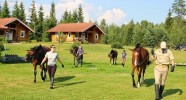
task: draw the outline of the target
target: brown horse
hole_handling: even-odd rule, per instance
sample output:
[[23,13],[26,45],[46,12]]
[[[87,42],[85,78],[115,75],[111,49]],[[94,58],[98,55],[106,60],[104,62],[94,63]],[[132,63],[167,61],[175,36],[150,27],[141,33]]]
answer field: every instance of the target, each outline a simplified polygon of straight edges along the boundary
[[[25,61],[31,61],[33,65],[34,69],[34,82],[36,83],[37,68],[37,65],[40,65],[46,53],[51,50],[50,49],[50,48],[39,45],[40,46],[36,46],[32,48],[29,50],[27,50],[27,52],[26,56]],[[46,62],[43,62],[45,63],[41,66],[40,66],[41,72],[40,71],[41,78],[44,82],[46,78],[47,67],[46,69]],[[44,76],[43,74],[44,71]]]
[[74,46],[70,51],[73,56],[74,60],[73,58],[74,62],[74,66],[75,65],[77,56],[77,52],[78,48],[77,46]]
[[133,87],[136,87],[136,84],[134,78],[134,73],[135,69],[136,69],[138,77],[137,87],[140,87],[140,82],[141,74],[143,71],[142,79],[142,83],[144,83],[144,76],[146,68],[146,66],[150,64],[149,57],[149,52],[144,48],[138,45],[136,45],[136,48],[131,50],[132,49],[130,49],[132,52],[132,70],[131,74],[133,83]]
[[108,55],[109,59],[110,57],[110,66],[112,61],[113,61],[113,64],[116,64],[118,53],[116,50],[111,50],[109,54]]

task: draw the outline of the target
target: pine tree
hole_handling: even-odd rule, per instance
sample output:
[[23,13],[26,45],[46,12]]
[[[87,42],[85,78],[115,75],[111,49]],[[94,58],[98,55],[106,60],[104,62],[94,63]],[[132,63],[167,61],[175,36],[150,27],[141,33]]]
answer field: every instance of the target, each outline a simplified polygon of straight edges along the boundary
[[82,8],[81,5],[79,5],[78,12],[78,22],[82,23],[83,21],[84,23],[83,10]]
[[43,20],[44,20],[43,16],[44,16],[42,4],[39,9],[38,16],[38,23],[36,29],[36,39],[37,41],[41,41],[42,40],[43,26]]
[[172,13],[170,9],[169,8],[169,12],[167,17],[165,21],[165,28],[168,32],[169,34],[173,23]]
[[30,10],[29,8],[31,14],[30,15],[30,20],[29,24],[32,29],[34,29],[34,33],[33,34],[29,34],[29,40],[37,39],[36,38],[35,34],[36,32],[37,18],[35,5],[35,1],[33,0],[31,6]]
[[20,8],[19,14],[19,18],[22,22],[26,23],[26,16],[24,6],[22,1],[19,6]]
[[74,10],[72,16],[72,22],[77,23],[78,21],[78,15],[76,10]]
[[3,18],[10,17],[10,13],[8,5],[7,0],[5,0],[4,3],[4,5],[2,11],[2,16]]
[[57,21],[55,15],[55,6],[54,2],[52,2],[51,7],[50,13],[50,17],[52,21],[53,22],[51,26],[53,27],[57,25]]
[[66,23],[67,23],[68,17],[68,13],[67,8],[64,13],[60,22],[63,23],[61,22]]
[[17,0],[14,6],[14,8],[12,12],[12,17],[19,18],[19,13],[20,9],[19,8]]
[[179,18],[183,18],[186,14],[186,8],[185,1],[183,0],[175,0],[172,6],[173,13],[177,14],[178,19]]

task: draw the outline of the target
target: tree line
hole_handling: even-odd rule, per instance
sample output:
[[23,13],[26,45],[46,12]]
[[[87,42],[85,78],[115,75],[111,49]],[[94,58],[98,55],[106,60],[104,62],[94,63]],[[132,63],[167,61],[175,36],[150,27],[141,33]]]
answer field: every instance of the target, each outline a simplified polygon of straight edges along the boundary
[[[112,25],[107,24],[106,20],[104,19],[103,18],[99,25],[97,21],[95,22],[106,34],[107,35],[102,36],[101,42],[105,44],[114,44],[112,43],[118,44],[123,46],[126,45],[135,45],[136,43],[140,43],[144,46],[154,47],[159,45],[160,41],[166,41],[171,47],[175,45],[184,44],[186,44],[186,21],[185,17],[186,13],[186,8],[185,1],[183,0],[174,0],[174,1],[168,12],[164,22],[163,22],[159,24],[155,24],[146,20],[142,20],[141,22],[136,22],[135,24],[133,20],[131,20],[128,24],[124,24],[120,26],[119,26],[115,24],[110,24]],[[4,0],[4,3],[2,7],[0,4],[0,18],[15,17],[19,19],[31,27],[34,31],[34,33],[30,34],[29,39],[30,40],[43,41],[48,42],[46,41],[50,41],[50,34],[47,33],[48,30],[53,27],[60,23],[73,23],[84,22],[83,10],[80,4],[76,10],[75,10],[71,12],[66,10],[65,10],[61,17],[60,21],[57,21],[55,14],[55,5],[53,1],[51,4],[50,15],[45,18],[44,17],[43,7],[41,4],[38,12],[36,11],[35,2],[36,1],[32,0],[29,11],[30,13],[27,20],[26,17],[25,10],[23,2],[20,2],[20,4],[16,1],[13,9],[11,13],[6,0]]]

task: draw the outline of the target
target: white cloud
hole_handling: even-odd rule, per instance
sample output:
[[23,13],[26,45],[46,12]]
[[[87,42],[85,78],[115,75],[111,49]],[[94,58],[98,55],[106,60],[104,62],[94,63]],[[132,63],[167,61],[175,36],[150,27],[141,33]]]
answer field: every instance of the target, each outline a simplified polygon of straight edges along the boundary
[[125,18],[127,14],[123,11],[120,9],[113,8],[112,10],[108,10],[104,13],[98,17],[98,22],[99,22],[103,19],[107,20],[106,21],[106,23],[110,24],[114,23],[115,24],[120,25],[125,23]]

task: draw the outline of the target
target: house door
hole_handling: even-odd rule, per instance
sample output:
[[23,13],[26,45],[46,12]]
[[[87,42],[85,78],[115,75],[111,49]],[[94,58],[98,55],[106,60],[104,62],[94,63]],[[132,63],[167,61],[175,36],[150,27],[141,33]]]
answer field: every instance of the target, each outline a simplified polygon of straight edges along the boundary
[[85,42],[85,33],[82,33],[82,38],[81,36],[83,42],[84,40]]
[[11,30],[6,32],[5,33],[6,39],[12,41],[13,39],[13,31]]

